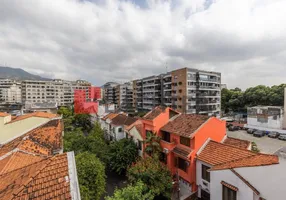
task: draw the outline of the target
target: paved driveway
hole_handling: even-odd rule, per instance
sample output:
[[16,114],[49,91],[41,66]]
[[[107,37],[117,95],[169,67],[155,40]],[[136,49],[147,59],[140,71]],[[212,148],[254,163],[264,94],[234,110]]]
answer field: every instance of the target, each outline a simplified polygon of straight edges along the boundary
[[247,134],[246,131],[240,130],[241,131],[237,131],[231,132],[233,131],[228,131],[227,134],[228,136],[240,139],[247,140],[251,142],[255,142],[262,153],[273,153],[275,152],[282,147],[286,147],[286,141],[282,141],[277,139],[269,138],[266,136],[260,138],[256,137],[255,137],[251,134]]

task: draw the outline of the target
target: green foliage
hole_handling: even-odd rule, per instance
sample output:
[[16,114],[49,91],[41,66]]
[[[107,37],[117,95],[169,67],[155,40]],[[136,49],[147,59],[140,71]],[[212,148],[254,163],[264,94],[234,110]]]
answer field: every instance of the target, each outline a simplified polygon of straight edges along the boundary
[[57,113],[64,116],[63,117],[63,118],[67,118],[74,115],[73,114],[73,113],[71,109],[67,107],[61,107],[59,108]]
[[260,85],[246,89],[244,93],[241,89],[237,88],[228,90],[229,89],[222,89],[221,94],[222,101],[221,102],[222,110],[226,113],[230,111],[230,110],[235,111],[246,111],[247,106],[248,107],[260,105],[278,106],[282,106],[283,105],[284,95],[284,89],[286,86],[286,84],[283,84],[279,85],[275,85],[271,87]]
[[171,198],[172,180],[171,174],[170,172],[165,165],[161,164],[158,158],[147,157],[147,158],[139,160],[137,163],[128,169],[127,174],[128,178],[130,182],[135,184],[137,181],[141,181],[147,186],[150,191],[154,196],[163,195],[168,198]]
[[150,200],[154,199],[154,195],[149,191],[147,186],[145,185],[140,181],[139,181],[132,185],[129,185],[126,187],[119,190],[120,189],[115,190],[114,195],[111,197],[104,198],[107,200]]
[[256,152],[254,153],[259,153],[260,151],[258,148],[256,143],[254,142],[252,142],[251,145],[251,151]]
[[137,160],[138,156],[138,150],[136,145],[132,139],[125,139],[127,138],[111,143],[109,147],[108,158],[108,162],[110,169],[114,171],[119,174],[124,174],[129,166]]
[[74,151],[76,154],[80,152],[84,145],[84,140],[85,138],[81,129],[76,129],[72,131],[69,131],[65,132],[64,137],[64,150],[65,152]]
[[160,151],[161,153],[162,149],[162,146],[161,148],[160,142],[161,138],[157,136],[155,135],[157,134],[149,133],[151,134],[147,134],[147,136],[146,140],[144,140],[145,145],[146,143],[146,147],[144,151],[149,155],[152,156],[156,155],[157,157]]
[[99,200],[101,196],[105,191],[105,184],[106,186],[105,177],[106,179],[105,172],[105,168],[104,166],[96,156],[96,155],[86,152],[76,155],[77,172],[82,198],[87,200],[91,199],[95,200]]
[[85,133],[90,131],[91,130],[93,126],[90,119],[90,115],[86,114],[77,114],[74,116],[74,120],[73,124],[75,127],[82,128],[82,129]]

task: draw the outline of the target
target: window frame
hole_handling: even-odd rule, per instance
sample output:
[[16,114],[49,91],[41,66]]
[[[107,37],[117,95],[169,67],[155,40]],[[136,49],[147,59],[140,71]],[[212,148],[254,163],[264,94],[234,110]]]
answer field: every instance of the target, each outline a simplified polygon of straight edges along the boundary
[[[184,145],[185,146],[190,147],[191,143],[191,139],[187,137],[180,136],[180,144]],[[188,142],[184,143],[186,142],[183,140],[188,140]]]
[[208,182],[210,182],[210,172],[206,171],[210,169],[210,167],[203,164],[201,166],[201,175],[202,179]]
[[168,132],[163,131],[161,132],[162,136],[162,140],[165,142],[166,142],[170,143],[171,141],[171,134]]
[[237,191],[233,190],[229,188],[224,185],[222,185],[222,200],[237,200]]

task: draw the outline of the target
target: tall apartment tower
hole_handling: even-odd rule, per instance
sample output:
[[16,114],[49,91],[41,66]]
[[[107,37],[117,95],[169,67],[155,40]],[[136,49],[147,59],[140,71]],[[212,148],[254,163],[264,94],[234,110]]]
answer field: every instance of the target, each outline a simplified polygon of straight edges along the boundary
[[205,71],[196,69],[188,68],[182,68],[171,72],[172,78],[172,107],[184,113],[193,114],[198,114],[213,115],[220,116],[221,92],[221,73],[215,72]]
[[38,80],[28,80],[22,81],[22,101],[25,105],[25,103],[44,103],[55,102],[59,106],[65,106],[72,105],[74,101],[74,90],[85,90],[87,95],[86,94],[87,99],[89,97],[90,89],[91,84],[88,82],[83,80],[71,81],[66,81],[59,79],[55,79],[50,81]]
[[0,79],[0,103],[20,103],[22,102],[21,93],[21,83],[15,80],[7,79]]
[[134,110],[133,103],[133,83],[131,82],[125,82],[127,83],[117,85],[115,88],[115,100],[118,108],[123,111],[132,111]]
[[221,74],[217,72],[212,72],[189,68],[182,68],[170,72],[133,81],[133,106],[138,110],[150,110],[156,106],[163,105],[171,107],[181,112],[191,114],[220,115],[220,100]]
[[104,93],[102,94],[104,94],[103,98],[105,102],[105,103],[110,104],[117,104],[116,97],[116,87],[120,84],[113,82],[109,82],[105,83],[102,87],[104,91]]

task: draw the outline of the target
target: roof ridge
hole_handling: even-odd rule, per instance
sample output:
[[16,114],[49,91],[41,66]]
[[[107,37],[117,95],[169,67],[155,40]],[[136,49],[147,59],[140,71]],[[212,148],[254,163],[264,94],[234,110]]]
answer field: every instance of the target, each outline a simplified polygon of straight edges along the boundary
[[250,155],[248,156],[247,156],[236,159],[224,162],[225,163],[222,163],[214,165],[213,166],[212,168],[215,167],[226,164],[227,163],[234,162],[248,158],[250,158],[255,156],[257,155]]
[[250,141],[246,140],[233,137],[228,136],[226,137],[232,139],[237,140],[246,141],[250,143],[252,143]]

